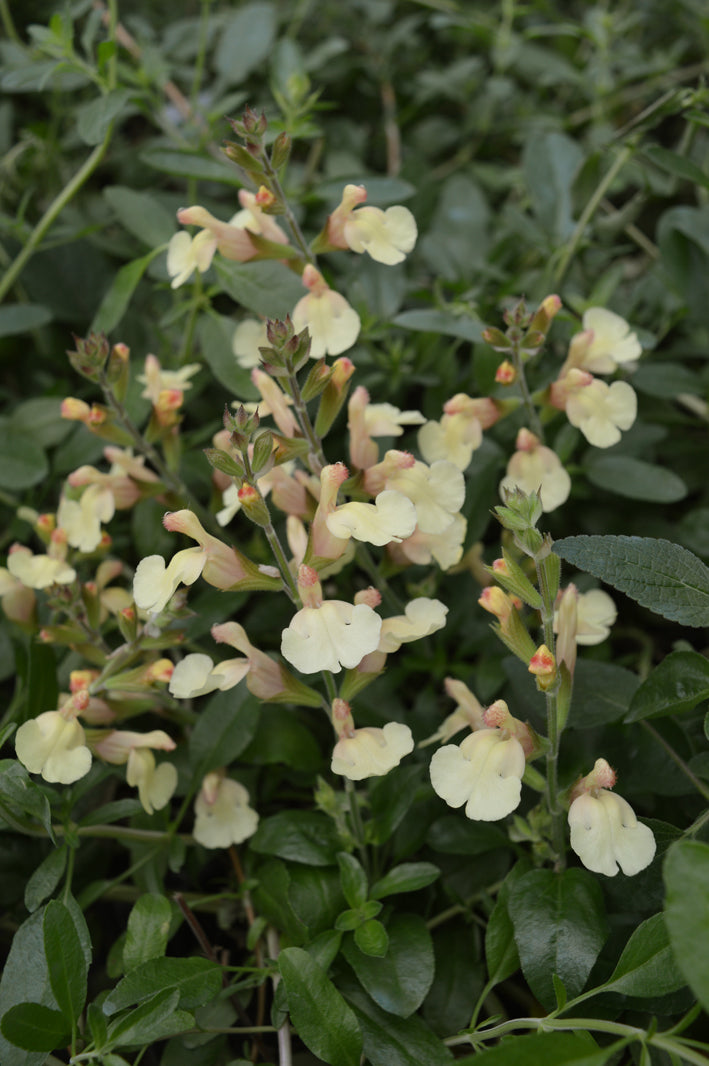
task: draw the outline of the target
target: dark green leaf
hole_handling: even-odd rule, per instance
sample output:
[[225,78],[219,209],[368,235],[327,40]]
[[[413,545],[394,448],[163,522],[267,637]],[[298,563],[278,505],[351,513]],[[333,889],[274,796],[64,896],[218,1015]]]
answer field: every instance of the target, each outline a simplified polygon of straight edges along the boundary
[[49,469],[46,456],[41,446],[29,431],[29,427],[21,430],[9,420],[3,420],[0,424],[0,487],[15,492],[35,486],[46,477]]
[[678,968],[670,943],[664,917],[662,913],[651,916],[634,930],[611,977],[603,985],[603,991],[612,991],[635,997],[653,997],[676,991],[686,983]]
[[242,185],[239,170],[224,157],[223,163],[200,153],[162,148],[151,148],[141,153],[140,158],[143,163],[157,170],[182,177],[193,178],[200,180],[219,182],[234,186]]
[[67,856],[67,847],[61,847],[50,852],[36,869],[27,883],[24,896],[25,905],[30,912],[35,910],[46,898],[52,894],[62,878],[66,864]]
[[240,263],[216,258],[214,264],[221,286],[240,306],[265,317],[282,319],[293,312],[296,303],[307,294],[298,277],[283,264],[277,261],[263,261]]
[[394,318],[392,324],[404,328],[419,332],[430,332],[435,334],[455,337],[476,343],[482,341],[483,324],[479,319],[463,316],[457,316],[450,312],[435,310],[409,310],[401,313]]
[[[50,986],[43,944],[43,910],[39,910],[30,916],[15,933],[0,979],[0,1016],[5,1015],[13,1006],[29,1001],[54,1009],[56,1005]],[[5,1066],[40,1066],[45,1060],[43,1055],[29,1057],[25,1054],[20,1055],[17,1049],[0,1034],[0,1062]]]
[[698,704],[709,697],[709,663],[704,656],[692,651],[677,651],[669,654],[648,676],[636,692],[625,720],[631,722],[657,717],[673,715],[692,709]]
[[115,185],[103,189],[103,195],[116,214],[123,227],[141,242],[153,249],[168,242],[178,227],[175,220],[157,198],[147,192],[135,190],[129,187]]
[[684,840],[673,844],[667,853],[663,870],[666,888],[665,917],[675,960],[690,987],[705,1009],[709,1011],[709,952],[705,949],[709,939],[709,907],[707,901],[707,886],[709,882],[709,846],[703,842]]
[[354,1010],[362,1030],[365,1058],[371,1066],[450,1066],[453,1062],[452,1054],[424,1022],[416,1015],[403,1019],[382,1010],[363,990],[355,981],[342,981],[343,991]]
[[332,929],[338,916],[345,904],[340,883],[339,872],[334,868],[323,869],[319,867],[294,864],[289,867],[290,880],[287,890],[287,898],[295,916],[305,924],[311,937]]
[[353,934],[355,945],[363,955],[382,958],[386,955],[389,947],[389,939],[386,929],[378,919],[369,919],[354,929]]
[[371,819],[367,826],[367,837],[372,843],[379,844],[388,840],[405,816],[416,796],[416,790],[421,780],[421,767],[414,765],[401,765],[382,777],[374,780],[374,784],[370,786],[369,796]]
[[239,366],[232,348],[232,339],[236,327],[233,319],[211,312],[200,317],[197,329],[201,350],[205,359],[217,380],[227,391],[225,403],[233,397],[245,400],[256,399],[259,394],[252,384],[249,371]]
[[35,304],[7,304],[0,308],[0,337],[21,334],[39,328],[52,320],[52,313],[49,308]]
[[166,989],[157,993],[134,1010],[111,1023],[108,1028],[108,1041],[111,1047],[150,1043],[184,1031],[194,1026],[194,1016],[187,1012],[175,1009],[179,999],[179,991]]
[[567,1033],[544,1033],[525,1036],[508,1036],[499,1046],[479,1052],[473,1056],[467,1056],[457,1062],[457,1066],[531,1066],[538,1063],[548,1066],[601,1066],[615,1056],[617,1048],[612,1045],[602,1049],[598,1049],[589,1034]]
[[642,154],[667,173],[696,185],[709,189],[709,178],[699,166],[689,159],[658,145],[650,145],[642,149]]
[[52,901],[46,906],[43,923],[44,945],[51,987],[58,1005],[67,1023],[71,1025],[77,1023],[86,999],[88,968],[81,942],[72,917],[67,907],[61,901]]
[[636,391],[665,400],[669,397],[684,393],[692,395],[703,395],[704,390],[701,378],[687,367],[680,363],[660,362],[642,364],[633,375],[632,381],[633,387]]
[[523,174],[535,214],[550,236],[562,241],[570,237],[573,226],[572,184],[583,162],[583,154],[577,142],[564,134],[554,131],[541,132],[537,127],[530,132],[523,154]]
[[168,938],[172,913],[171,905],[165,897],[155,894],[145,894],[139,898],[133,907],[128,918],[127,935],[123,950],[123,961],[125,970],[130,971],[147,961],[164,955]]
[[261,821],[257,831],[250,841],[252,849],[257,852],[274,855],[315,866],[335,865],[337,852],[341,850],[341,845],[333,822],[326,815],[308,811],[283,811]]
[[415,891],[431,884],[440,876],[440,869],[432,863],[424,862],[405,863],[393,868],[373,885],[370,891],[371,899],[381,899],[397,893]]
[[259,713],[259,702],[247,692],[243,685],[212,697],[202,712],[191,734],[189,743],[190,761],[195,779],[200,780],[210,771],[228,765],[241,754],[250,742],[255,732]]
[[435,1031],[444,1037],[467,1027],[470,1022],[472,1006],[477,1002],[485,984],[485,966],[481,959],[477,934],[470,925],[450,920],[433,930],[435,961],[433,982],[422,1007],[424,1019]]
[[131,90],[119,89],[78,106],[76,113],[77,125],[77,131],[84,143],[91,146],[101,144],[111,124],[124,108],[129,99],[133,94]]
[[330,980],[308,953],[300,948],[285,948],[278,957],[278,964],[287,993],[289,1013],[298,1035],[312,1052],[331,1066],[358,1066],[362,1049],[362,1037],[354,1014]]
[[427,844],[434,849],[447,854],[466,855],[478,855],[508,845],[508,838],[498,827],[488,823],[475,822],[452,815],[444,815],[432,824],[427,835]]
[[433,948],[430,934],[423,919],[417,915],[395,914],[388,925],[389,947],[385,956],[381,958],[363,954],[353,942],[344,941],[343,950],[345,957],[355,972],[360,982],[375,1002],[386,1011],[401,1017],[408,1017],[421,1005],[431,985],[433,978]]
[[29,815],[41,823],[53,841],[55,840],[51,824],[51,814],[47,798],[38,786],[32,781],[24,767],[19,762],[12,760],[3,760],[0,764],[0,819],[4,808],[12,815]]
[[343,893],[350,907],[355,908],[364,903],[367,899],[368,881],[366,873],[359,862],[354,856],[342,851],[336,856],[340,869],[340,879]]
[[71,423],[61,417],[61,401],[56,397],[34,397],[18,405],[13,411],[9,420],[9,425],[24,433],[30,432],[35,440],[41,447],[46,448],[57,444],[67,437],[71,430]]
[[567,723],[567,728],[580,729],[592,728],[607,723],[621,721],[627,712],[639,684],[638,677],[630,671],[611,663],[598,662],[582,658],[581,651],[576,667],[571,709]]
[[562,980],[570,999],[580,994],[607,936],[607,926],[601,890],[596,878],[584,870],[570,869],[560,874],[547,870],[534,870],[524,875],[510,889],[509,908],[523,972],[532,991],[543,1005],[551,1009],[556,1002],[552,979],[554,972]]
[[112,801],[93,810],[82,817],[79,824],[83,826],[89,826],[103,824],[110,824],[116,821],[133,816],[143,809],[139,799],[125,799]]
[[251,71],[257,68],[269,56],[276,31],[276,10],[274,4],[260,0],[242,6],[231,15],[220,38],[215,57],[215,63],[219,73],[229,85],[241,84]]
[[29,1051],[48,1052],[68,1044],[70,1037],[70,1030],[62,1013],[38,1003],[22,1003],[13,1007],[3,1016],[0,1028],[4,1037],[14,1045]]
[[[421,239],[417,251],[422,254],[434,275],[450,281],[469,278],[486,265],[486,255],[489,244],[488,234],[490,210],[486,197],[479,186],[466,174],[458,173],[448,178],[441,187],[438,201],[432,222],[426,233]],[[449,327],[457,317],[445,312]],[[464,320],[460,319],[457,324],[465,330]],[[476,324],[473,319],[468,325],[475,328]]]
[[689,551],[664,539],[623,536],[573,536],[555,542],[554,550],[561,558],[582,570],[589,572],[626,594],[643,606],[669,619],[688,626],[709,626],[709,569]]
[[110,333],[119,324],[127,310],[134,293],[145,271],[150,263],[158,253],[159,248],[140,258],[128,263],[119,269],[110,287],[104,296],[91,324],[91,331]]
[[687,487],[680,477],[671,471],[659,466],[627,456],[592,453],[585,467],[587,478],[595,485],[605,490],[630,499],[648,500],[657,503],[671,503],[683,499],[688,493]]
[[514,927],[508,911],[508,904],[510,887],[506,881],[503,885],[487,923],[485,934],[485,953],[487,964],[489,982],[495,985],[505,980],[519,969],[520,963],[519,955],[514,937]]
[[191,1009],[202,1005],[217,996],[222,986],[221,969],[217,964],[201,957],[175,958],[162,957],[150,960],[133,969],[103,1001],[103,1013],[110,1015],[144,1000],[159,991],[176,989],[179,993],[178,1008]]

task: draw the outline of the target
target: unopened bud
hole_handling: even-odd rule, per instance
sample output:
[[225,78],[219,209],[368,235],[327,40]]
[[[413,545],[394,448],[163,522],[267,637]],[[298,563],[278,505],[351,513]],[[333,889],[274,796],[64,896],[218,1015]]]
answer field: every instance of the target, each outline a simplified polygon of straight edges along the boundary
[[507,385],[511,385],[516,381],[517,375],[516,367],[508,360],[504,360],[498,367],[495,376],[495,380],[498,384]]
[[253,522],[262,527],[266,527],[270,525],[270,515],[267,507],[258,489],[251,485],[244,483],[238,491],[238,499],[242,506],[245,515]]
[[546,645],[542,645],[537,648],[535,653],[530,660],[528,670],[536,677],[537,687],[542,691],[548,691],[556,682],[558,674],[555,658]]

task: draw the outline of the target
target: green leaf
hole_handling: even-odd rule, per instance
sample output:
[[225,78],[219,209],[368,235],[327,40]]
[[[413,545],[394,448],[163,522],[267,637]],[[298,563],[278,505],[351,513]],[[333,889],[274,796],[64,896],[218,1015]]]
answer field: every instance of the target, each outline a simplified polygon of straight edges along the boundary
[[78,106],[76,112],[77,132],[85,144],[92,146],[100,144],[103,140],[111,124],[117,117],[133,94],[132,90],[118,89]]
[[354,943],[363,955],[381,958],[386,955],[389,947],[389,938],[385,927],[376,919],[369,919],[353,930]]
[[140,161],[156,170],[177,176],[227,184],[233,186],[241,186],[240,172],[225,156],[221,162],[202,153],[161,148],[151,148],[139,154]]
[[693,992],[705,1010],[709,1010],[709,952],[705,949],[709,939],[709,898],[706,891],[709,880],[709,845],[696,841],[684,840],[673,844],[667,852],[663,872],[666,888],[665,917],[670,940],[676,962]]
[[16,492],[35,486],[46,478],[49,468],[46,456],[41,446],[27,429],[20,429],[7,418],[0,422],[0,488]]
[[52,313],[50,309],[42,305],[34,304],[7,304],[0,308],[0,338],[20,334],[31,331],[45,325],[52,320]]
[[35,397],[17,405],[9,418],[9,426],[23,434],[30,433],[37,444],[44,448],[56,445],[66,438],[71,431],[71,423],[61,417],[61,401],[56,397]]
[[396,767],[383,777],[374,779],[374,784],[370,785],[369,795],[371,818],[367,826],[367,839],[375,844],[381,844],[388,840],[401,822],[414,801],[417,788],[421,780],[421,767],[413,764]]
[[260,822],[257,832],[250,840],[251,847],[254,851],[316,866],[334,865],[337,861],[336,856],[341,847],[337,832],[331,820],[325,814],[303,811],[283,811]]
[[570,998],[576,997],[582,990],[607,936],[607,926],[601,889],[596,878],[584,870],[570,869],[560,874],[547,870],[534,870],[524,875],[510,889],[509,908],[523,972],[533,993],[546,1008],[553,1008],[556,1001],[552,979],[554,972],[562,981]]
[[145,191],[137,191],[129,187],[114,185],[104,189],[102,194],[116,214],[123,227],[141,242],[151,248],[156,248],[169,242],[177,227],[175,219],[156,197]]
[[365,1057],[370,1066],[450,1066],[454,1060],[452,1054],[417,1014],[403,1019],[382,1010],[353,979],[340,982],[343,992],[354,1010],[362,1031]]
[[66,866],[67,856],[67,848],[63,846],[50,852],[32,874],[25,887],[24,899],[25,905],[30,912],[34,911],[46,898],[52,894],[62,878]]
[[201,712],[196,725],[191,734],[189,744],[190,762],[195,779],[200,781],[209,772],[220,767],[227,766],[241,754],[251,741],[256,729],[259,713],[259,702],[242,686],[219,694],[210,699],[205,710]]
[[647,919],[634,930],[611,977],[603,984],[603,991],[611,991],[635,997],[653,997],[673,992],[684,986],[685,980],[678,968],[670,943],[664,915],[660,913]]
[[393,325],[419,332],[429,332],[441,335],[450,336],[477,343],[482,341],[483,324],[479,319],[465,316],[459,316],[449,312],[437,310],[422,310],[405,311],[399,314],[393,319]]
[[311,1052],[332,1066],[358,1066],[362,1049],[362,1038],[355,1016],[331,981],[306,951],[296,947],[283,949],[278,957],[278,964],[286,990],[289,1012],[296,1031]]
[[87,988],[88,967],[80,939],[68,908],[61,901],[52,901],[46,906],[43,922],[44,946],[51,986],[58,1005],[66,1021],[72,1026],[77,1022],[85,1004]]
[[275,260],[240,263],[219,258],[213,262],[222,288],[239,304],[249,310],[265,317],[283,319],[292,312],[296,304],[306,293],[298,277],[283,264]]
[[420,239],[418,250],[435,276],[450,281],[472,278],[487,266],[486,257],[489,244],[489,231],[490,209],[486,197],[478,185],[469,176],[459,173],[448,178],[440,188],[438,201],[432,221],[425,235]]
[[179,991],[166,989],[155,994],[134,1010],[111,1023],[108,1028],[108,1042],[111,1047],[138,1044],[148,1044],[194,1027],[194,1016],[187,1012],[175,1009],[179,999]]
[[431,884],[439,877],[441,872],[438,867],[431,863],[425,862],[401,864],[393,868],[373,885],[369,894],[372,899],[381,899],[396,893],[416,891]]
[[632,383],[635,390],[666,401],[670,397],[674,397],[681,393],[704,396],[704,388],[700,377],[685,366],[680,363],[660,362],[642,364],[632,376]]
[[496,826],[489,823],[475,822],[452,815],[444,815],[433,823],[429,829],[426,840],[429,846],[442,853],[460,855],[478,855],[509,845],[508,837]]
[[594,451],[586,464],[585,471],[590,482],[605,490],[630,499],[646,500],[657,503],[671,503],[685,498],[688,492],[687,486],[681,478],[670,470],[632,457],[617,455],[598,455]]
[[112,801],[92,810],[81,818],[79,824],[83,826],[90,826],[102,824],[110,824],[116,821],[136,815],[143,809],[139,799],[125,799]]
[[565,1033],[544,1033],[525,1036],[509,1036],[498,1046],[458,1060],[455,1066],[528,1066],[539,1063],[545,1066],[601,1066],[616,1055],[617,1049],[615,1044],[599,1049],[589,1034]]
[[669,654],[651,672],[638,689],[631,703],[625,722],[632,722],[650,718],[674,715],[693,709],[696,705],[709,697],[709,663],[703,655],[693,651],[677,651]]
[[217,380],[233,397],[246,400],[256,399],[259,394],[252,383],[249,371],[238,365],[232,346],[232,339],[236,326],[232,319],[211,311],[199,318],[197,329],[201,352]]
[[[43,910],[39,910],[30,916],[15,933],[0,979],[0,1016],[4,1015],[15,1005],[30,1001],[55,1009],[56,1003],[50,987],[43,944]],[[8,1042],[4,1036],[0,1034],[0,1062],[5,1066],[40,1066],[45,1060],[42,1056],[28,1058],[26,1054],[20,1055],[17,1048]]]
[[340,868],[340,879],[343,893],[350,907],[357,908],[366,901],[368,892],[368,878],[362,866],[354,856],[341,851],[336,857]]
[[476,930],[469,925],[453,922],[447,922],[433,930],[435,961],[433,982],[422,1007],[424,1019],[440,1036],[447,1036],[467,1027],[470,1022],[472,1005],[476,1003],[485,985],[485,966],[480,957],[480,948]]
[[50,1052],[69,1043],[70,1031],[62,1013],[38,1003],[22,1003],[13,1007],[3,1016],[0,1026],[3,1035],[11,1044],[29,1051]]
[[509,894],[512,882],[510,874],[503,884],[487,923],[485,934],[485,954],[487,965],[489,984],[498,984],[508,978],[519,969],[520,961],[514,934],[514,927],[508,911]]
[[642,149],[642,154],[662,170],[674,176],[709,189],[709,177],[691,160],[674,152],[657,145],[650,145]]
[[172,914],[172,909],[168,900],[163,896],[155,894],[145,894],[138,899],[131,911],[128,919],[126,939],[123,950],[123,961],[125,970],[130,971],[147,961],[164,955],[167,944]]
[[105,999],[102,1006],[104,1014],[109,1015],[146,999],[164,989],[177,990],[179,994],[178,1008],[191,1009],[200,1006],[216,997],[222,987],[221,968],[215,963],[200,957],[183,958],[155,958],[144,963],[132,970]]
[[335,868],[325,868],[292,863],[289,868],[289,883],[287,889],[287,898],[293,913],[307,928],[311,938],[327,931],[332,932],[337,918],[345,904],[340,882],[339,871]]
[[161,250],[156,249],[141,258],[128,263],[120,268],[109,288],[103,297],[90,327],[92,331],[110,333],[119,324],[127,310],[134,293],[149,264]]
[[219,73],[229,85],[238,85],[269,56],[276,33],[276,10],[274,4],[260,0],[240,7],[228,20],[219,41],[215,56],[215,64]]
[[564,560],[606,582],[655,613],[684,625],[701,627],[709,625],[709,569],[689,551],[666,540],[626,536],[574,536],[554,542],[554,551]]
[[432,941],[424,920],[419,915],[395,914],[388,925],[389,947],[385,956],[381,958],[363,954],[352,941],[345,941],[343,948],[344,955],[362,985],[375,1002],[386,1011],[401,1017],[408,1017],[421,1005],[432,983],[434,958]]
[[27,814],[39,821],[45,829],[54,843],[55,840],[51,824],[51,813],[47,797],[31,779],[23,766],[15,760],[3,760],[0,764],[0,819],[4,808],[11,814]]
[[542,132],[535,127],[530,133],[523,152],[523,174],[534,212],[546,231],[557,240],[564,240],[570,237],[573,227],[572,185],[583,161],[583,154],[577,142],[564,134],[554,131]]
[[630,671],[611,663],[604,663],[586,659],[579,657],[576,666],[571,709],[567,723],[567,728],[586,729],[613,722],[621,721],[627,713],[639,685],[639,678]]

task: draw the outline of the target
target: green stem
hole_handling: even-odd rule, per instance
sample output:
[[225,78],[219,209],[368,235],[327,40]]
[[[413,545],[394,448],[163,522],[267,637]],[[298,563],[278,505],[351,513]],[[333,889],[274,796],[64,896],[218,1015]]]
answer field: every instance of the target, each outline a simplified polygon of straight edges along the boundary
[[609,187],[634,153],[634,146],[625,145],[618,154],[612,165],[601,180],[586,205],[570,239],[565,248],[560,262],[553,275],[553,284],[556,288],[564,277],[581,240],[585,230]]
[[513,364],[516,371],[516,383],[519,389],[523,403],[527,411],[530,431],[544,443],[544,432],[537,408],[527,383],[524,364],[521,354],[520,347],[521,336],[513,340],[511,352]]
[[[556,686],[545,692],[547,727],[547,735],[549,742],[549,748],[546,755],[546,791],[548,808],[552,821],[552,842],[557,858],[557,869],[563,869],[565,862],[564,829],[564,813],[559,803],[558,772],[558,763],[561,731],[559,727],[557,691]],[[535,564],[539,589],[542,599],[541,615],[544,635],[544,643],[553,655],[555,651],[555,638],[553,628],[554,606],[554,591],[551,586],[547,563],[550,555],[541,558],[535,557]]]
[[369,877],[370,867],[369,858],[365,844],[364,826],[362,820],[357,797],[356,787],[353,781],[346,777],[345,782],[345,788],[347,795],[353,834],[357,843],[357,848],[363,868]]
[[289,373],[288,380],[295,410],[301,430],[311,446],[312,454],[320,468],[312,470],[318,477],[321,470],[327,463],[322,444],[313,426],[304,400],[299,385],[295,371],[289,361],[287,365]]
[[286,219],[290,228],[295,242],[307,263],[314,264],[316,259],[312,252],[290,205],[279,179],[277,172],[272,165],[268,151],[262,150],[261,161],[271,186],[271,190],[283,204]]
[[106,132],[103,140],[91,153],[70,181],[54,199],[34,228],[27,241],[0,281],[0,302],[5,298],[29,260],[37,249],[45,235],[58,216],[94,171],[101,161],[109,145],[112,134],[112,124]]
[[8,39],[18,44],[22,42],[14,25],[7,0],[0,0],[0,20],[2,23],[4,31]]

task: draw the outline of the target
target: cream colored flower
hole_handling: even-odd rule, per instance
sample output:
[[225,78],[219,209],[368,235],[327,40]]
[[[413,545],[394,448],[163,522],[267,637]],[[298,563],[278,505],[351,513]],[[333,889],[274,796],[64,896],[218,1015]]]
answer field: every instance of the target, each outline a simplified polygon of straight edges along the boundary
[[294,329],[299,332],[308,327],[311,340],[310,356],[317,359],[327,355],[338,355],[350,348],[356,341],[360,331],[360,318],[344,297],[330,288],[321,274],[309,263],[303,273],[302,280],[309,293],[297,303],[292,316]]
[[392,544],[387,548],[394,560],[405,565],[409,562],[420,565],[430,565],[432,558],[442,570],[447,570],[459,563],[463,554],[463,548],[467,527],[466,519],[461,514],[455,514],[451,523],[442,533],[432,534],[416,529],[413,535],[399,545]]
[[408,468],[395,467],[386,478],[386,488],[394,489],[408,497],[415,505],[418,530],[425,534],[441,534],[450,527],[463,504],[465,496],[465,482],[461,470],[449,461],[438,461],[429,466],[417,461]]
[[166,566],[162,556],[152,555],[141,560],[136,570],[133,583],[133,593],[135,602],[139,609],[155,613],[162,611],[175,593],[179,584],[192,585],[202,572],[207,561],[207,554],[200,546],[179,551]]
[[387,654],[397,651],[403,643],[408,643],[432,634],[444,627],[448,609],[440,600],[423,597],[419,597],[406,604],[405,614],[383,619],[378,650]]
[[654,835],[648,826],[638,822],[630,805],[618,795],[606,789],[599,789],[579,795],[571,805],[568,815],[571,846],[586,867],[594,872],[615,877],[619,867],[626,876],[633,876],[649,865],[654,858],[656,847]]
[[200,653],[191,653],[178,662],[174,670],[168,686],[170,693],[177,698],[185,699],[200,696],[216,690],[225,691],[235,686],[245,677],[251,667],[248,658],[226,660],[215,665],[208,655]]
[[332,600],[324,602],[318,607],[305,607],[296,614],[282,634],[281,652],[285,659],[303,673],[312,673],[327,669],[335,674],[343,668],[350,669],[356,667],[364,656],[376,650],[379,640],[382,621],[373,609],[365,604],[354,605],[343,601]]
[[68,584],[74,581],[76,577],[76,571],[66,563],[65,558],[55,557],[45,554],[34,555],[31,550],[19,544],[14,544],[10,549],[7,560],[7,568],[11,575],[21,582],[25,587],[35,589],[43,589],[55,584]]
[[260,347],[268,347],[268,342],[265,322],[253,319],[245,319],[237,326],[232,339],[232,350],[239,366],[246,369],[251,369],[260,365],[261,361]]
[[329,217],[327,227],[328,240],[333,248],[348,248],[357,253],[368,253],[375,261],[388,265],[400,263],[414,247],[417,236],[417,227],[414,217],[407,208],[397,205],[384,210],[378,208],[361,206],[367,198],[366,187],[349,184],[344,188],[341,202]]
[[571,489],[571,479],[555,452],[542,444],[537,437],[526,429],[521,429],[517,437],[517,449],[508,462],[506,475],[500,483],[500,492],[502,499],[506,500],[506,493],[512,492],[516,488],[527,494],[539,491],[543,512],[553,511],[567,500]]
[[416,508],[410,499],[401,493],[393,490],[385,490],[377,495],[374,504],[361,502],[350,502],[337,507],[334,511],[326,516],[326,524],[330,533],[337,538],[346,539],[350,538],[380,546],[393,542],[398,543],[412,534],[416,525]]
[[465,814],[470,819],[488,821],[498,820],[507,816],[519,805],[521,793],[521,779],[524,773],[526,760],[522,746],[515,737],[506,738],[502,730],[495,728],[478,730],[465,738],[459,746],[447,745],[439,749],[432,757],[430,768],[431,782],[435,792],[450,806],[456,808],[465,805]]
[[193,835],[197,842],[208,848],[226,848],[242,842],[253,834],[258,826],[259,816],[249,805],[249,795],[244,786],[233,780],[211,772],[205,776],[194,806],[195,820]]
[[113,494],[109,488],[96,483],[87,486],[79,499],[74,501],[62,495],[57,512],[57,526],[65,531],[68,544],[84,553],[89,553],[95,550],[101,542],[102,534],[101,525],[110,522],[115,512],[115,500]]
[[399,764],[402,758],[413,750],[414,744],[410,728],[397,722],[389,722],[383,728],[365,727],[353,730],[349,736],[343,736],[334,747],[331,764],[332,772],[356,781],[375,776],[382,776]]
[[177,231],[170,240],[167,251],[167,271],[171,279],[171,287],[175,289],[185,283],[196,269],[199,273],[204,273],[208,270],[217,247],[217,240],[209,230],[203,229],[193,237],[185,231]]
[[585,333],[590,333],[590,338],[581,362],[577,365],[593,373],[611,374],[619,366],[636,360],[642,355],[642,348],[636,334],[630,330],[629,324],[619,315],[603,308],[595,307],[587,310],[583,315],[582,324]]
[[440,421],[428,421],[419,431],[417,440],[419,449],[427,464],[444,459],[452,463],[463,472],[471,463],[473,452],[482,444],[482,428],[480,422],[461,413],[443,415]]
[[58,710],[45,712],[21,725],[17,731],[15,744],[18,760],[32,773],[39,773],[47,781],[53,783],[70,784],[86,775],[91,767],[92,758],[91,753],[85,742],[85,732],[76,717],[67,718]]
[[127,762],[126,779],[129,786],[138,788],[139,799],[145,811],[150,814],[165,807],[171,798],[177,786],[178,777],[176,768],[172,764],[165,762],[157,766],[153,752],[148,748],[133,747],[130,752]]
[[621,430],[628,430],[634,423],[637,411],[637,397],[631,386],[624,381],[616,381],[609,385],[605,382],[595,378],[588,384],[573,389],[567,399],[565,409],[570,423],[580,429],[590,444],[600,448],[610,447],[621,439]]

